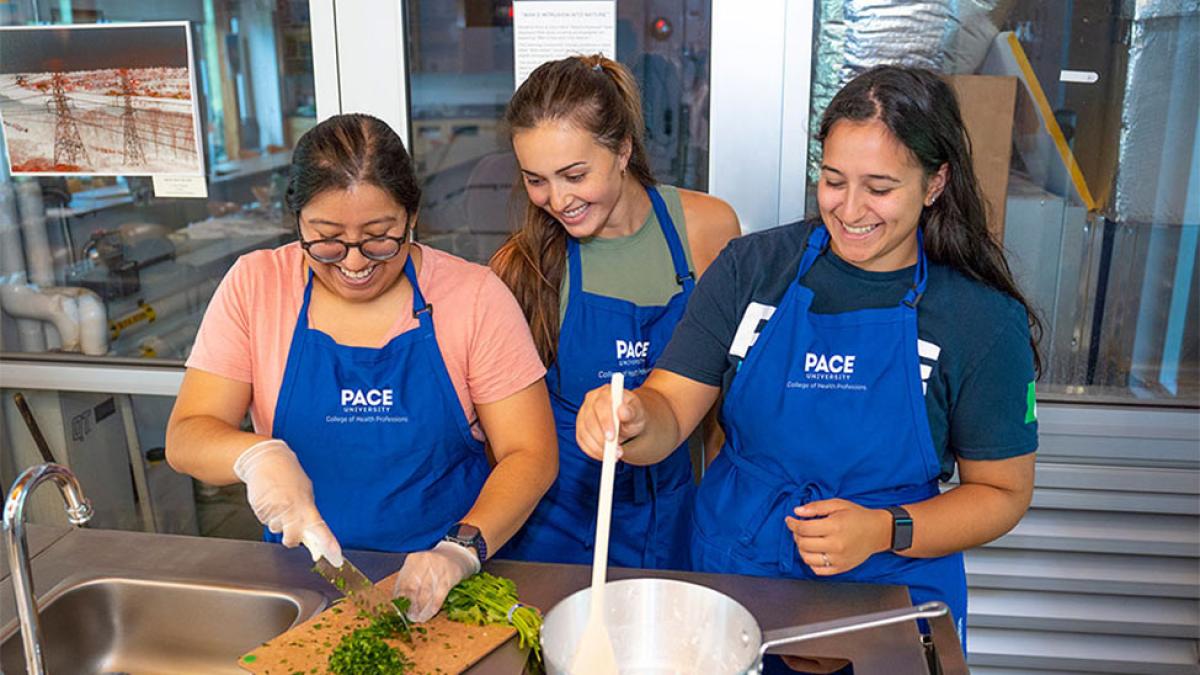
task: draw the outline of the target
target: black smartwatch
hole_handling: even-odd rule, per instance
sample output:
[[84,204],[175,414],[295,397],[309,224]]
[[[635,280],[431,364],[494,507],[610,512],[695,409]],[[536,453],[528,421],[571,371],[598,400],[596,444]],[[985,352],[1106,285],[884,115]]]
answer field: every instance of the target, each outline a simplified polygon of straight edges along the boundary
[[913,521],[911,516],[904,507],[897,506],[885,507],[892,515],[892,532],[891,551],[903,551],[911,547],[913,536]]
[[481,564],[486,560],[488,551],[486,542],[479,528],[466,523],[460,522],[453,526],[442,539],[445,541],[449,541],[467,548],[473,548],[476,553]]

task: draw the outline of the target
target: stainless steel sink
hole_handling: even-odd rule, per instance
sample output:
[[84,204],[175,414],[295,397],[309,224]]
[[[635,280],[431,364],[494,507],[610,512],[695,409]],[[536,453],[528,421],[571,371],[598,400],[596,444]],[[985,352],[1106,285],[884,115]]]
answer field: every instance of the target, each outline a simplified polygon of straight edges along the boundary
[[[237,665],[237,657],[319,612],[326,605],[323,595],[306,589],[275,590],[208,583],[110,578],[99,578],[71,584],[55,590],[39,604],[46,669],[54,675],[125,673],[132,675],[245,673]],[[5,630],[0,648],[0,671],[9,675],[26,673],[19,629],[14,622]]]

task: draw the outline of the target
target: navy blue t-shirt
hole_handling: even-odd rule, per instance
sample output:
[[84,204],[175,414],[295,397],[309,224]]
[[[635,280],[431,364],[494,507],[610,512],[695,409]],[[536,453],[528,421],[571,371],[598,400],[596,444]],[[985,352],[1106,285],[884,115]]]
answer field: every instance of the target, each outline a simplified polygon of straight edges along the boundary
[[[1002,292],[968,278],[949,266],[930,263],[926,292],[918,305],[918,346],[926,382],[926,406],[933,440],[946,479],[953,474],[956,455],[970,460],[1005,459],[1037,450],[1037,425],[1033,393],[1034,369],[1027,316],[1021,304]],[[762,317],[774,310],[795,278],[813,222],[801,222],[751,234],[731,241],[699,280],[684,315],[656,367],[728,391],[739,362],[744,359],[766,322]],[[890,272],[869,272],[853,266],[826,249],[801,282],[814,292],[813,313],[829,314],[898,305],[913,281],[914,267]]]

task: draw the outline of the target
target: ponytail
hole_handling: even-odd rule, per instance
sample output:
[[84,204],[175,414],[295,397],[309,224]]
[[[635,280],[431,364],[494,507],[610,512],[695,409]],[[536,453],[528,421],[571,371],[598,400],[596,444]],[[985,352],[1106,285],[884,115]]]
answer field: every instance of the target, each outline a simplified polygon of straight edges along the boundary
[[[505,121],[510,133],[531,129],[546,121],[563,120],[592,134],[595,141],[618,155],[627,141],[631,146],[627,170],[643,186],[650,187],[656,184],[643,143],[643,120],[640,94],[634,76],[620,63],[597,54],[571,57],[546,63],[536,68],[515,93],[506,110]],[[566,264],[566,231],[552,216],[529,200],[521,180],[514,187],[514,195],[524,202],[524,218],[518,230],[511,235],[490,260],[492,268],[513,292],[529,323],[538,352],[547,367],[555,361],[559,331],[560,291]]]

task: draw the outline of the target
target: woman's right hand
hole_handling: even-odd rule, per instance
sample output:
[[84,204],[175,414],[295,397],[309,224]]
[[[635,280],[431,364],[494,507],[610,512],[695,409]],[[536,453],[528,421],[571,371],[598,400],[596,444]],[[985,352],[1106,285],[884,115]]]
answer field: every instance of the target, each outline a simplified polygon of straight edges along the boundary
[[[602,462],[605,441],[613,435],[611,387],[605,384],[587,393],[577,415],[576,432],[576,442],[586,455]],[[641,434],[646,425],[646,411],[642,400],[635,391],[626,389],[623,394],[623,401],[617,413],[620,423],[618,442],[620,444]],[[621,452],[618,447],[618,458]]]
[[257,518],[273,533],[282,534],[282,543],[290,548],[302,543],[308,548],[314,562],[323,556],[336,567],[340,567],[343,561],[340,546],[316,508],[311,482],[294,453],[283,440],[269,439],[247,448],[237,459],[233,468],[236,475],[246,484],[248,500]]

